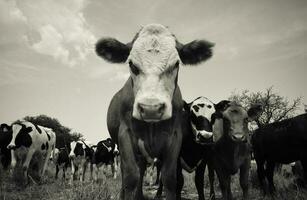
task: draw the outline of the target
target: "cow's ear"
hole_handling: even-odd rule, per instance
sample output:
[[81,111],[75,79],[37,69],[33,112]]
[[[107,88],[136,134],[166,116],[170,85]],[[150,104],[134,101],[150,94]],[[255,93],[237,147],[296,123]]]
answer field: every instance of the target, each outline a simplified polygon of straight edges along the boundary
[[184,45],[177,41],[176,43],[176,47],[179,54],[179,56],[183,64],[185,64],[194,65],[202,62],[207,60],[208,59],[212,56],[212,48],[214,45],[213,43],[203,40],[195,40],[191,42]]
[[7,132],[11,130],[11,127],[8,125],[4,123],[0,125],[0,131],[3,132]]
[[113,38],[101,38],[96,44],[96,51],[97,55],[101,57],[107,61],[114,63],[124,63],[127,59],[130,53],[131,47],[130,43],[128,44],[124,44]]
[[247,111],[249,119],[249,121],[252,121],[258,118],[262,112],[263,110],[263,106],[260,104],[256,104],[252,106],[251,107],[248,111]]
[[192,103],[188,103],[185,101],[183,101],[183,107],[185,111],[189,111]]
[[226,100],[223,100],[219,102],[220,103],[214,104],[214,106],[216,111],[222,112],[226,110],[227,108],[228,106],[229,108],[230,101]]
[[218,142],[223,135],[223,119],[221,118],[215,118],[214,122],[212,126],[213,138],[213,142]]

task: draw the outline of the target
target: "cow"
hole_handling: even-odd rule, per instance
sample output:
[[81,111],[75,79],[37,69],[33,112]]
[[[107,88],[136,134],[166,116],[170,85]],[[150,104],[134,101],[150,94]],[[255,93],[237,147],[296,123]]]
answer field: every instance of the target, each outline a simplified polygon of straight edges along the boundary
[[[257,164],[257,171],[260,184],[263,190],[264,194],[270,193],[274,195],[275,189],[273,181],[274,169],[276,163],[287,164],[296,161],[301,161],[304,173],[305,180],[307,180],[307,114],[303,114],[295,117],[291,118],[265,125],[256,129],[253,135],[251,141],[253,146],[254,154],[255,159]],[[268,186],[266,182],[265,178],[268,180]],[[263,168],[265,164],[266,168]]]
[[71,177],[69,183],[70,184],[72,184],[75,177],[77,176],[81,182],[85,180],[85,173],[88,165],[91,161],[93,157],[94,152],[89,143],[81,140],[77,140],[79,141],[72,141],[70,144],[70,148],[69,157],[71,164]]
[[224,100],[215,105],[215,112],[212,116],[213,126],[213,140],[214,144],[213,153],[213,164],[220,183],[223,199],[232,199],[231,186],[231,175],[236,174],[240,169],[240,185],[243,191],[243,199],[248,199],[248,181],[251,159],[250,155],[251,147],[248,136],[249,136],[248,123],[249,122],[256,119],[262,111],[262,106],[258,104],[251,106],[247,111],[239,104],[233,101]]
[[40,155],[42,160],[39,160],[37,164],[38,166],[38,174],[40,178],[43,178],[52,150],[55,148],[56,136],[55,132],[52,129],[38,125],[32,123],[27,121],[22,121],[11,124],[13,125],[8,126],[8,131],[12,133],[12,138],[7,147],[8,149],[13,150],[12,157],[12,168],[14,169],[16,165],[22,166],[23,172],[23,177],[26,182],[28,181],[28,170],[31,160],[32,162],[33,155]]
[[8,130],[10,130],[10,126],[4,123],[0,125],[0,163],[1,163],[4,170],[6,170],[9,168],[11,161],[11,152],[7,147],[7,146],[10,142],[12,138],[12,132]]
[[112,175],[113,173],[113,178],[116,179],[117,169],[117,160],[118,152],[115,151],[116,144],[113,142],[111,138],[107,138],[106,140],[99,141],[95,147],[94,145],[95,148],[93,156],[91,163],[93,166],[91,171],[91,175],[94,171],[94,176],[90,175],[92,176],[94,181],[97,181],[99,173],[99,168],[102,167],[104,168],[104,166],[111,165]]
[[65,180],[66,176],[66,172],[67,168],[71,166],[70,163],[71,163],[69,157],[69,150],[65,147],[61,147],[63,148],[55,148],[52,153],[50,158],[53,162],[56,167],[55,178],[56,179],[58,178],[58,174],[60,170],[61,167],[62,169],[62,173],[63,171],[62,178],[63,179]]
[[177,83],[178,77],[179,65],[186,64],[192,65],[201,63],[211,57],[213,44],[203,40],[196,40],[186,44],[181,44],[170,31],[166,27],[159,24],[150,24],[141,28],[132,41],[127,44],[125,44],[113,38],[105,38],[100,40],[96,45],[96,51],[99,56],[112,63],[126,63],[130,69],[130,76],[124,85],[113,97],[109,106],[107,116],[107,122],[108,130],[112,139],[117,143],[120,153],[122,178],[121,199],[143,199],[142,185],[145,168],[147,162],[152,163],[154,158],[160,159],[162,163],[161,175],[163,183],[166,189],[166,200],[176,199],[177,165],[178,158],[182,141],[181,123],[183,103],[180,90]]
[[[214,172],[212,160],[213,152],[213,138],[211,118],[215,110],[215,105],[212,101],[205,97],[201,96],[189,103],[184,102],[184,113],[183,117],[182,128],[184,135],[177,168],[178,172],[177,196],[180,197],[181,192],[184,182],[182,171],[182,169],[190,173],[195,172],[195,184],[198,194],[200,200],[204,200],[204,175],[206,166],[208,166],[208,172],[210,184],[210,199],[215,199],[214,186]],[[160,183],[156,196],[158,198],[160,198],[162,193],[162,184]]]

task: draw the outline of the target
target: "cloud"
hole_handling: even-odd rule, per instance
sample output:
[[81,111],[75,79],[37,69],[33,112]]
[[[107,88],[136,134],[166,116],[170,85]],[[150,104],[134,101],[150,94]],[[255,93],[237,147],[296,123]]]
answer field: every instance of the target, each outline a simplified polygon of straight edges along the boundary
[[88,27],[88,25],[83,15],[83,10],[88,3],[84,0],[63,0],[59,1],[47,0],[42,1],[38,0],[34,0],[24,1],[18,0],[9,7],[11,16],[22,21],[26,24],[27,29],[24,34],[24,39],[34,51],[40,54],[51,56],[57,61],[67,66],[73,67],[77,65],[81,65],[85,62],[88,55],[93,49],[96,39],[94,35]]

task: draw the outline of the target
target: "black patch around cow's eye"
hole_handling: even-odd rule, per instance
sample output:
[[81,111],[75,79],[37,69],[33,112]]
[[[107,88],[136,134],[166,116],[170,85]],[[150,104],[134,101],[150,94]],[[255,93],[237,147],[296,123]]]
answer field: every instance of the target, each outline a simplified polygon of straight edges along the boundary
[[45,145],[44,142],[41,146],[41,149],[44,150],[45,149]]
[[196,105],[192,106],[192,107],[197,113],[199,111],[199,107]]
[[134,65],[132,61],[129,61],[129,65],[130,69],[133,74],[138,75],[140,72],[140,70]]
[[198,106],[203,107],[206,105],[204,104],[197,104]]

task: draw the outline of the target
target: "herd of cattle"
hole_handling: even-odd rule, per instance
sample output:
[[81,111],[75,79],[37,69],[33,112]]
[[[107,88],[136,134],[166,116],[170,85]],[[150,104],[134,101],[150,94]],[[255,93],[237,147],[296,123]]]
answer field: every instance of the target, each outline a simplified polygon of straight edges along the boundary
[[23,121],[14,123],[10,126],[6,124],[0,124],[0,153],[2,168],[8,171],[13,171],[16,166],[20,166],[23,173],[23,180],[28,182],[28,169],[35,164],[38,165],[38,174],[41,179],[44,176],[48,163],[52,162],[55,164],[56,168],[55,178],[57,178],[61,167],[63,171],[62,175],[65,180],[67,167],[71,167],[71,172],[70,183],[79,176],[80,181],[84,181],[84,176],[88,165],[90,165],[90,170],[91,180],[97,181],[99,170],[99,168],[107,165],[111,165],[113,176],[116,178],[119,151],[117,149],[116,145],[110,138],[101,141],[94,145],[82,140],[76,141],[72,141],[69,146],[65,146],[61,148],[56,148],[56,135],[52,129],[37,125],[27,121]]
[[[182,189],[184,184],[183,169],[190,173],[195,171],[195,183],[200,200],[204,200],[204,173],[207,165],[210,184],[210,197],[214,199],[214,173],[216,173],[219,181],[223,199],[232,199],[231,186],[231,176],[239,171],[240,181],[244,199],[248,199],[248,182],[252,152],[257,164],[258,177],[264,192],[274,193],[273,175],[275,163],[288,163],[300,161],[304,170],[305,179],[307,174],[307,114],[303,114],[293,118],[263,126],[254,131],[251,137],[248,128],[248,123],[256,119],[263,112],[260,104],[252,105],[247,111],[239,103],[225,100],[215,103],[204,97],[199,97],[187,104],[182,98],[178,83],[178,74],[180,65],[196,65],[212,57],[212,43],[202,40],[196,40],[186,44],[180,43],[172,33],[164,26],[157,24],[151,24],[143,27],[129,43],[125,44],[113,38],[103,38],[96,45],[96,53],[107,61],[114,63],[127,63],[130,69],[130,76],[123,87],[116,93],[110,103],[107,115],[107,126],[112,140],[102,141],[94,146],[90,146],[84,142],[71,142],[70,152],[66,149],[54,150],[55,134],[49,129],[27,123],[1,126],[1,147],[2,152],[13,152],[12,156],[18,161],[22,152],[27,151],[24,166],[26,171],[31,154],[36,151],[45,152],[47,160],[53,149],[53,154],[58,162],[57,173],[60,165],[64,166],[63,171],[71,163],[73,174],[78,172],[80,179],[84,178],[85,163],[91,162],[91,171],[95,171],[94,177],[101,162],[115,162],[118,151],[114,154],[116,144],[120,153],[121,180],[122,179],[120,198],[127,200],[143,199],[143,178],[148,164],[156,163],[158,170],[161,174],[159,180],[159,188],[156,195],[160,197],[164,188],[167,200],[180,199]],[[5,137],[10,131],[11,137]],[[40,174],[44,174],[44,165]],[[9,165],[4,160],[3,165]],[[104,157],[107,153],[110,157]]]

